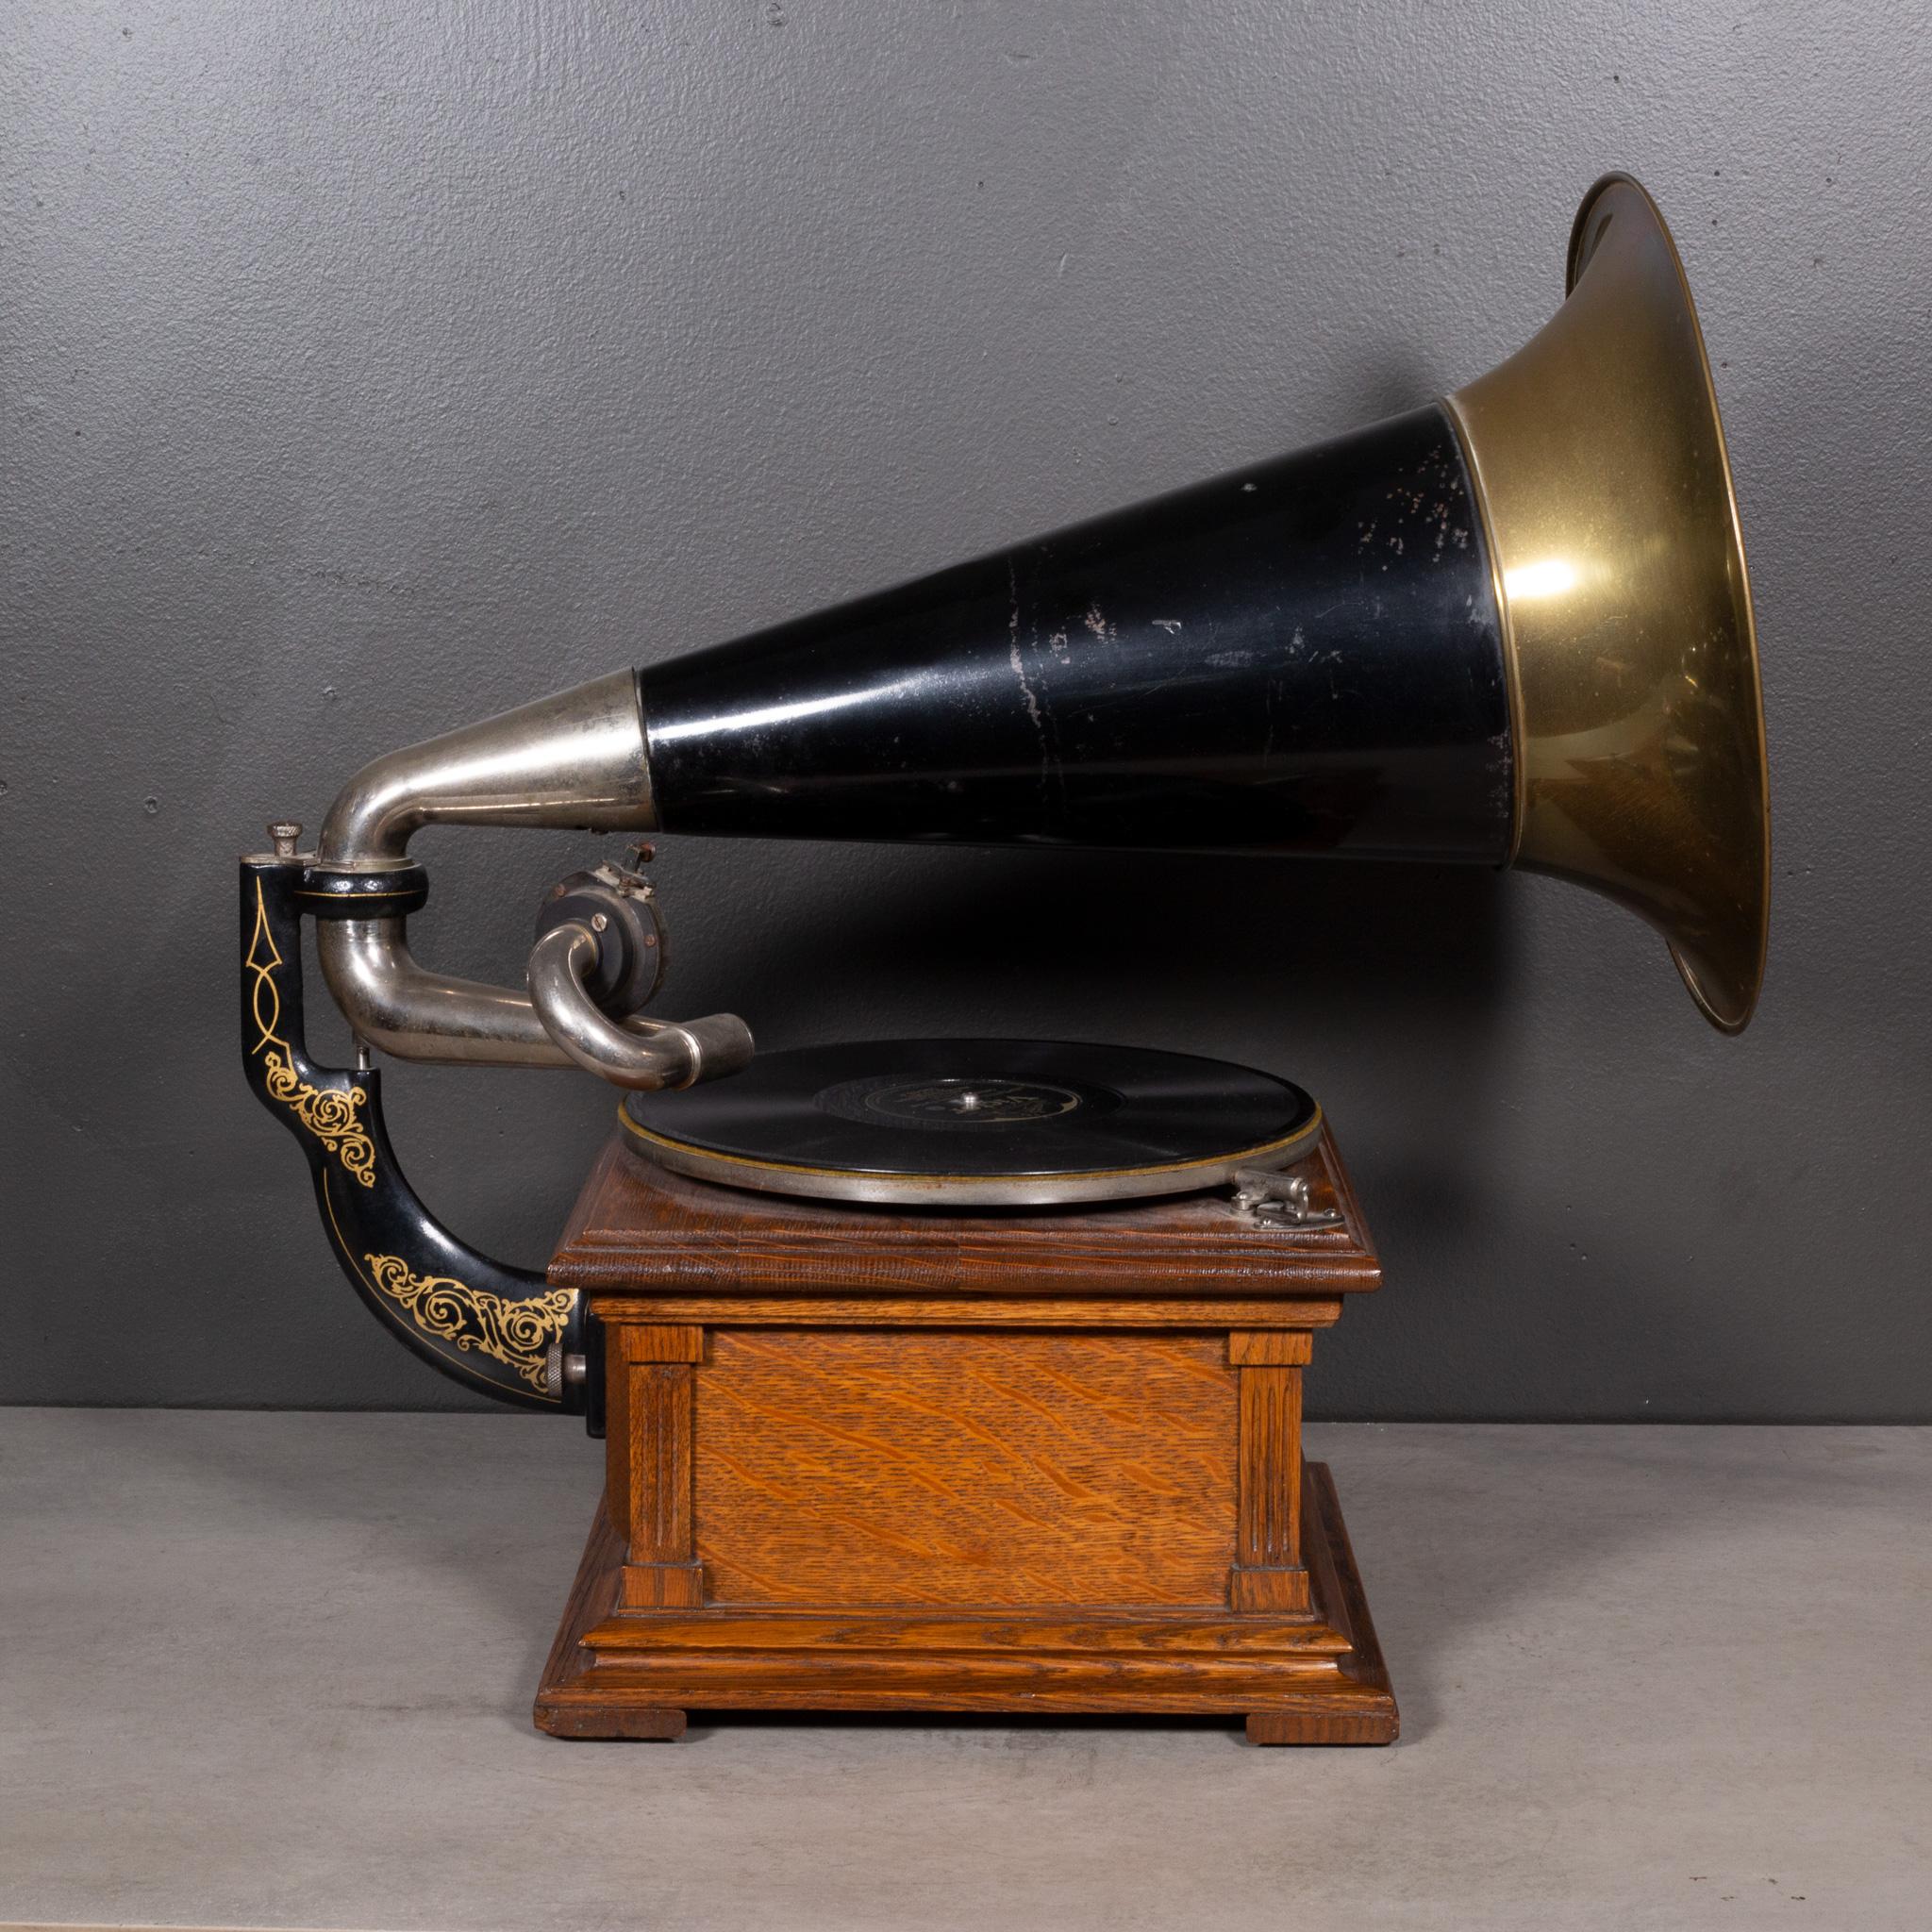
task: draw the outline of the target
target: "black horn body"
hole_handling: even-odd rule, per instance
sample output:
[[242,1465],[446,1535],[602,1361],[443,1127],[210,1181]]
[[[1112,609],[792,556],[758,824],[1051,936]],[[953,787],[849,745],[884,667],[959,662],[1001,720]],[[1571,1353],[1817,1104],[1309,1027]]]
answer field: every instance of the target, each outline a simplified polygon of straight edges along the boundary
[[1343,438],[639,674],[655,814],[664,831],[841,840],[945,841],[1271,852],[1506,863],[1510,852],[1513,786],[1508,694],[1491,565],[1457,440],[1441,408],[1430,406]]

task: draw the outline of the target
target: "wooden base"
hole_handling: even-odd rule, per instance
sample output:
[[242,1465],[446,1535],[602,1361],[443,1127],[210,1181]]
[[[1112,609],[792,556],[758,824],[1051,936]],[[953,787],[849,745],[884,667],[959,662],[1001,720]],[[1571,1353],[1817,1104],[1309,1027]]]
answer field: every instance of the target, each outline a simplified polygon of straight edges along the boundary
[[1389,1742],[1397,1718],[1327,1473],[1302,1462],[1302,1382],[1316,1337],[1381,1275],[1331,1136],[1296,1168],[1319,1218],[1311,1226],[1261,1224],[1213,1194],[1005,1216],[886,1210],[749,1194],[669,1174],[620,1147],[594,1171],[550,1274],[590,1295],[606,1437],[606,1494],[535,1708],[538,1726],[564,1738],[676,1737],[690,1709],[1217,1714],[1244,1717],[1256,1742]]
[[534,1707],[537,1727],[560,1738],[675,1739],[691,1709],[896,1710],[1027,1713],[1219,1713],[1243,1716],[1254,1743],[1387,1744],[1397,1736],[1397,1712],[1328,1471],[1319,1463],[1305,1468],[1303,1528],[1310,1607],[1291,1615],[1251,1609],[984,1610],[731,1606],[637,1607],[625,1601],[625,1542],[601,1506]]

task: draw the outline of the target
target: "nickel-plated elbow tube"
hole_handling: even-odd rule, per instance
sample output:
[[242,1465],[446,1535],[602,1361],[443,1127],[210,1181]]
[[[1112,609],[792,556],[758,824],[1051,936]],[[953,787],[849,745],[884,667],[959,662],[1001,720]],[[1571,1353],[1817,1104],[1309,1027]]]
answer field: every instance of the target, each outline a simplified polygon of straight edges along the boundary
[[462,822],[598,830],[652,829],[656,823],[646,743],[635,674],[625,670],[375,759],[357,774],[333,804],[322,828],[318,857],[328,865],[377,868],[402,860],[410,835],[424,824]]
[[420,966],[408,948],[403,917],[375,920],[332,921],[316,925],[318,955],[329,991],[359,1040],[395,1058],[431,1062],[561,1067],[572,1063],[545,1030],[526,995],[509,989],[441,974]]
[[[657,824],[636,676],[626,670],[383,757],[363,767],[338,796],[322,827],[318,856],[323,864],[353,871],[378,871],[404,865],[409,838],[422,825],[440,823],[647,831]],[[598,1015],[600,1030],[575,1011],[569,1041],[561,1042],[524,991],[437,974],[418,964],[408,949],[404,917],[322,921],[317,927],[318,954],[330,992],[359,1039],[396,1058],[435,1062],[561,1067],[583,1064],[624,1086],[677,1086],[740,1066],[749,1055],[749,1033],[730,1015],[678,1025]],[[598,1058],[575,1048],[575,1033],[596,1034]],[[708,1057],[701,1049],[707,1028],[724,1027]],[[576,1004],[594,1012],[586,994]]]
[[733,1015],[715,1015],[682,1023],[652,1022],[634,1017],[623,1025],[602,1013],[587,995],[583,981],[594,968],[598,944],[591,929],[569,922],[542,935],[529,958],[528,979],[531,1001],[548,1033],[573,1062],[620,1086],[640,1091],[679,1089],[741,1069],[753,1057],[752,1036],[743,1022]]

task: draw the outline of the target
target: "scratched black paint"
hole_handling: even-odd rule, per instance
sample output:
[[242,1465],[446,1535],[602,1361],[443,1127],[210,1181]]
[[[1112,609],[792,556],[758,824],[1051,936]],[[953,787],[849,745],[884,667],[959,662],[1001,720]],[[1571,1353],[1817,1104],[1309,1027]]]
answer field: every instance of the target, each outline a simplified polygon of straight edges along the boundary
[[1501,863],[1511,841],[1512,779],[1507,695],[1491,567],[1459,448],[1443,412],[1432,406],[1353,435],[640,674],[659,821],[666,830],[825,839],[1008,842],[1345,854]]

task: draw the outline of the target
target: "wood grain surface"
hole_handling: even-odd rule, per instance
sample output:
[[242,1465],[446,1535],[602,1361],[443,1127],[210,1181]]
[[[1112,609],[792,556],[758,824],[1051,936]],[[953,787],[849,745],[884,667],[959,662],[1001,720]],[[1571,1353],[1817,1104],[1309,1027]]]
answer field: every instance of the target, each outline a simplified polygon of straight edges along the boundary
[[623,1545],[601,1510],[535,1704],[537,1726],[560,1738],[674,1737],[687,1709],[1022,1710],[1038,1714],[1120,1711],[1218,1712],[1245,1718],[1253,1743],[1383,1743],[1396,1737],[1397,1712],[1326,1469],[1313,1464],[1304,1479],[1318,1619],[1300,1627],[1154,1612],[1067,1622],[1027,1611],[974,1618],[916,1617],[859,1608],[840,1619],[722,1609],[641,1616],[610,1615]]
[[1246,1337],[1231,1337],[1230,1356],[1240,1361],[1240,1460],[1237,1567],[1230,1580],[1230,1601],[1235,1609],[1290,1611],[1307,1607],[1310,1597],[1301,1552],[1300,1506],[1301,1436],[1301,1367],[1252,1362]]
[[1224,1603],[1234,1549],[1238,1403],[1222,1337],[719,1329],[701,1376],[697,1412],[697,1549],[714,1603],[817,1606],[1214,1605]]
[[669,1174],[615,1139],[595,1165],[550,1265],[553,1283],[608,1293],[639,1291],[658,1295],[726,1291],[774,1295],[991,1295],[1011,1298],[1115,1292],[1130,1282],[1137,1298],[1305,1294],[1326,1298],[1375,1289],[1381,1272],[1331,1134],[1291,1172],[1307,1180],[1313,1207],[1343,1215],[1340,1228],[1307,1229],[1259,1226],[1234,1211],[1225,1191],[1078,1208],[940,1213],[809,1201],[725,1188]]
[[895,1327],[1009,1327],[1217,1329],[1232,1323],[1250,1332],[1276,1326],[1283,1343],[1306,1354],[1308,1337],[1291,1332],[1331,1326],[1339,1320],[1342,1301],[1297,1296],[1255,1300],[1133,1299],[1118,1289],[1113,1295],[995,1297],[914,1296],[780,1297],[726,1292],[647,1296],[632,1291],[591,1294],[600,1318],[608,1323],[846,1328],[890,1322]]

